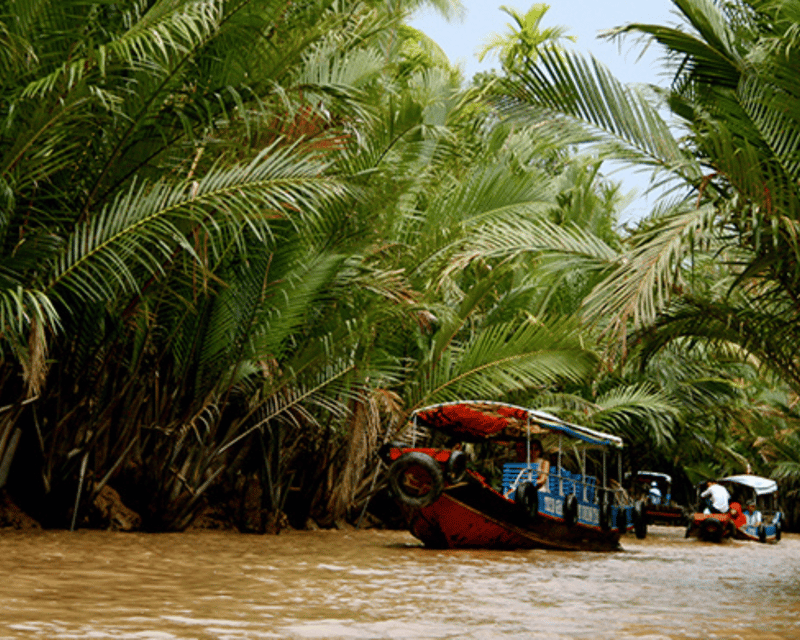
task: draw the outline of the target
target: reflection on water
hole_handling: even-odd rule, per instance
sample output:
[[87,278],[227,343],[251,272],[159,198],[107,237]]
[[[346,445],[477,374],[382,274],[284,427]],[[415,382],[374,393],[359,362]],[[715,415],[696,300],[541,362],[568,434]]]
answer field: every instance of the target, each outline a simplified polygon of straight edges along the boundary
[[422,548],[406,532],[291,532],[275,537],[210,532],[161,535],[90,532],[0,532],[0,640],[114,638],[145,640],[204,639],[226,640],[297,639],[393,640],[579,638],[715,638],[752,640],[800,638],[800,584],[796,570],[800,536],[788,534],[777,545],[732,541],[717,545],[684,538],[682,528],[654,527],[643,542],[627,535],[620,553],[433,551]]

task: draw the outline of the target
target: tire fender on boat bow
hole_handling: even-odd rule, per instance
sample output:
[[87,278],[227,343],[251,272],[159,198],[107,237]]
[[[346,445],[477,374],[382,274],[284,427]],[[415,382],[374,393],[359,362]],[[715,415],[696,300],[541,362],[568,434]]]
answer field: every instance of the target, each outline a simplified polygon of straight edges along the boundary
[[401,501],[409,506],[418,508],[430,505],[441,495],[444,484],[443,472],[439,464],[430,455],[417,451],[410,451],[401,455],[391,466],[389,470],[389,485],[394,495]]
[[569,494],[564,498],[563,509],[563,515],[565,524],[569,527],[571,527],[575,525],[577,521],[578,511],[578,504],[575,494]]
[[724,533],[724,528],[723,523],[716,519],[712,518],[707,518],[700,524],[700,532],[703,538],[709,541],[720,541]]
[[446,464],[446,467],[445,471],[448,482],[452,484],[456,484],[462,480],[467,470],[468,455],[463,451],[455,450],[451,452]]
[[535,520],[538,515],[539,506],[538,495],[538,490],[534,484],[530,482],[523,482],[517,487],[515,495],[515,501],[525,516],[531,520]]

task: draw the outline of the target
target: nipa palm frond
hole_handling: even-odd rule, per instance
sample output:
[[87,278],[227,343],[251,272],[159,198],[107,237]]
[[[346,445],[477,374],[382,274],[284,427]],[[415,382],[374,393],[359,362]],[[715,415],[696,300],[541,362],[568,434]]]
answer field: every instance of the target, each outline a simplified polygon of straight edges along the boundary
[[195,226],[204,229],[217,260],[229,242],[233,241],[243,248],[239,235],[245,228],[262,240],[269,237],[271,225],[277,220],[287,220],[296,224],[314,219],[319,213],[320,203],[343,194],[342,184],[323,175],[324,166],[296,153],[294,147],[278,148],[274,145],[263,151],[249,164],[210,171],[203,179],[193,183],[174,186],[163,182],[133,186],[99,214],[77,228],[54,266],[47,290],[57,291],[63,287],[82,299],[110,299],[118,287],[129,292],[137,289],[136,269],[143,269],[148,276],[159,275],[176,250],[180,249],[193,256],[193,250],[184,237]]
[[682,149],[655,106],[650,103],[638,89],[625,86],[613,77],[606,67],[594,59],[587,60],[575,53],[564,51],[560,52],[543,52],[536,64],[530,64],[515,77],[507,81],[503,86],[507,107],[512,113],[525,105],[531,105],[544,110],[554,116],[568,117],[589,126],[604,138],[625,146],[623,161],[635,159],[641,164],[678,173],[691,181],[696,181],[701,174],[699,169]]
[[537,322],[524,321],[505,323],[481,329],[474,337],[463,343],[453,342],[434,363],[423,364],[418,377],[419,388],[415,392],[414,406],[462,398],[491,397],[502,397],[510,392],[545,387],[567,381],[577,382],[587,377],[597,364],[596,356],[582,347],[576,333],[570,323],[562,323],[557,329]]
[[660,217],[647,232],[637,234],[637,244],[620,263],[617,269],[592,292],[585,302],[586,314],[606,328],[610,333],[624,337],[628,329],[628,321],[637,327],[652,323],[661,311],[665,309],[674,295],[676,286],[682,282],[683,270],[690,266],[684,262],[691,257],[694,244],[704,246],[714,238],[714,225],[717,214],[712,207],[697,209],[679,209],[671,215]]
[[590,417],[591,425],[601,430],[620,434],[632,440],[649,441],[660,447],[671,441],[678,423],[680,412],[678,407],[663,393],[646,384],[618,387],[599,397],[595,402],[595,410]]
[[220,4],[212,0],[163,0],[156,3],[142,16],[131,14],[125,22],[130,26],[122,34],[106,43],[99,43],[92,51],[86,51],[84,56],[75,57],[59,65],[56,69],[28,84],[22,94],[23,98],[41,98],[54,91],[69,92],[91,74],[97,73],[104,78],[110,64],[123,64],[131,68],[140,68],[152,74],[157,68],[169,66],[170,59],[182,56],[202,45],[219,26],[222,17]]
[[470,236],[453,256],[447,267],[443,272],[444,277],[463,270],[472,261],[478,258],[488,260],[507,260],[523,253],[529,253],[539,256],[553,256],[558,258],[558,270],[565,270],[578,264],[598,270],[607,269],[619,259],[619,254],[600,239],[592,234],[576,228],[566,227],[554,224],[544,217],[532,219],[511,219],[482,227],[480,232]]

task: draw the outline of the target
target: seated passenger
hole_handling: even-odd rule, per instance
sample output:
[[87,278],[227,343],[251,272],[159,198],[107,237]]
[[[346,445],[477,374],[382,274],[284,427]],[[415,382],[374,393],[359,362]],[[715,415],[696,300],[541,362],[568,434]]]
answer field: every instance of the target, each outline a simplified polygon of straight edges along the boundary
[[750,525],[757,525],[761,524],[762,520],[761,512],[756,509],[756,505],[751,501],[747,503],[744,514],[746,519],[746,523]]
[[[530,458],[531,464],[538,465],[538,471],[536,483],[537,489],[544,492],[549,491],[548,480],[550,469],[550,461],[543,456],[543,446],[540,440],[533,438],[530,442]],[[517,450],[517,461],[524,462],[527,458],[527,448],[525,443],[518,443]]]
[[662,495],[657,482],[653,480],[649,488],[649,492],[648,497],[651,504],[655,505],[659,505],[661,502]]
[[544,455],[542,442],[537,439],[531,441],[531,457],[538,466],[537,488],[541,491],[548,492],[548,480],[550,469],[550,462]]
[[729,503],[730,510],[729,512],[733,520],[735,526],[739,528],[747,524],[745,513],[738,501],[732,501]]

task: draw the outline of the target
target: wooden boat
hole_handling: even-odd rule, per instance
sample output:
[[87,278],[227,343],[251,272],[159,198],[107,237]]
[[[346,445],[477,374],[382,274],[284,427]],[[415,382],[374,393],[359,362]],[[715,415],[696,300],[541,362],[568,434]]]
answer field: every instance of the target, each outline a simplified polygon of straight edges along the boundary
[[[722,478],[719,483],[727,488],[731,496],[731,505],[733,522],[736,528],[733,534],[734,538],[763,542],[778,542],[781,538],[782,530],[782,514],[777,505],[778,487],[774,480],[749,474],[744,474]],[[747,504],[753,504],[757,518],[748,517]]]
[[[641,505],[631,502],[621,485],[621,462],[617,457],[623,446],[621,438],[565,422],[547,413],[508,404],[485,401],[462,401],[431,406],[415,411],[411,417],[412,443],[388,445],[382,454],[389,465],[389,488],[403,512],[410,532],[430,548],[483,548],[498,549],[537,548],[602,551],[619,549],[620,536],[632,528],[641,539],[646,536],[646,524]],[[544,485],[537,489],[538,463],[531,460],[531,441],[539,440],[550,455],[550,469]],[[524,451],[523,460],[500,462],[490,454],[512,449]],[[616,474],[611,472],[612,458],[617,458]]]
[[[626,474],[626,488],[635,499],[640,498],[643,502],[645,514],[648,524],[661,524],[670,526],[684,526],[689,516],[688,510],[674,502],[671,495],[672,483],[672,477],[668,474],[661,472],[645,470],[640,470],[634,473]],[[654,484],[658,492],[654,494],[651,490]]]
[[[769,479],[747,474],[722,478],[716,482],[725,487],[730,494],[729,509],[724,513],[711,513],[704,507],[700,498],[700,487],[698,487],[698,505],[686,528],[686,538],[695,536],[704,541],[719,542],[733,538],[766,542],[770,541],[777,542],[781,539],[782,514],[777,505],[777,483]],[[759,522],[753,522],[747,517],[746,506],[751,503],[755,505],[760,517]]]

